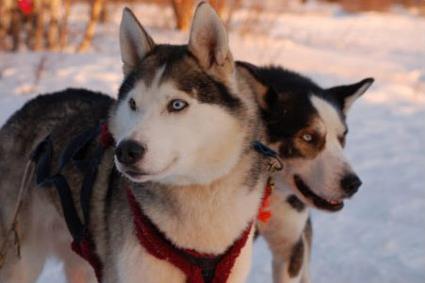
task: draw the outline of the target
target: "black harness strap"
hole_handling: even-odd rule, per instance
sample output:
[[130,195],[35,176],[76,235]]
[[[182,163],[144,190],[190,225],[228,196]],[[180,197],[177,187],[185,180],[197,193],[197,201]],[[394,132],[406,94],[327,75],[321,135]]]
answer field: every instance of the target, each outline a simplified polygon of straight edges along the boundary
[[[71,140],[60,156],[59,161],[59,169],[55,174],[51,174],[50,169],[53,153],[53,145],[50,136],[47,136],[36,148],[33,153],[31,158],[36,164],[36,182],[39,187],[48,187],[55,186],[58,192],[66,223],[74,241],[79,242],[85,238],[87,227],[89,223],[90,207],[90,201],[93,187],[97,174],[97,168],[101,160],[104,150],[103,145],[98,145],[93,156],[88,158],[86,156],[88,147],[93,140],[100,134],[100,126],[97,126],[82,133]],[[83,220],[80,219],[73,199],[71,190],[67,181],[62,172],[66,165],[72,162],[84,176],[80,193],[80,203],[83,214]]]
[[100,131],[100,126],[96,127],[96,128],[83,133],[80,141],[82,143],[77,143],[73,146],[80,147],[71,156],[73,163],[79,170],[83,174],[84,178],[82,183],[82,187],[80,193],[80,203],[83,214],[85,228],[89,225],[90,213],[90,202],[95,181],[96,180],[98,167],[101,161],[105,148],[100,144],[96,146],[95,152],[92,158],[88,159],[85,155],[88,145],[99,135]]
[[186,253],[182,255],[186,258],[186,260],[199,267],[202,271],[202,276],[204,280],[205,283],[209,283],[213,282],[213,281],[216,271],[218,263],[222,260],[222,256],[210,257],[212,258],[206,257],[199,257]]
[[36,182],[38,186],[45,187],[50,187],[52,186],[56,187],[60,200],[67,226],[73,238],[78,239],[83,229],[83,225],[79,217],[72,198],[72,194],[68,184],[63,175],[59,173],[52,175],[50,173],[50,167],[53,150],[52,142],[49,136],[38,145],[32,156],[32,160],[36,163]]

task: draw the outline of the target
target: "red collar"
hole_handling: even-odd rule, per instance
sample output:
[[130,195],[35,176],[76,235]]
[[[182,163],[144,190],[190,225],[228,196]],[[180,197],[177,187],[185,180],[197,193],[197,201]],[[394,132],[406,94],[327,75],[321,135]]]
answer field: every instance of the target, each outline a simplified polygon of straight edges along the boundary
[[182,271],[187,277],[187,283],[224,283],[227,281],[234,264],[242,249],[247,242],[253,223],[252,221],[241,235],[225,253],[217,256],[213,255],[199,253],[193,250],[183,249],[176,247],[151,221],[142,211],[130,188],[127,188],[127,198],[133,214],[133,220],[137,237],[141,245],[153,256],[161,260],[167,261]]

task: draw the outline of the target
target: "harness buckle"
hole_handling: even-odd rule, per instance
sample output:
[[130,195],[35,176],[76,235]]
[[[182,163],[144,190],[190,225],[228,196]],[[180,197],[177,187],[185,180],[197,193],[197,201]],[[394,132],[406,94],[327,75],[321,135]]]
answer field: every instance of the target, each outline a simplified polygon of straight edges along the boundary
[[269,158],[268,169],[269,172],[272,173],[282,170],[284,167],[284,165],[277,152],[264,144],[257,140],[253,142],[253,148],[259,153],[268,158]]
[[268,166],[268,170],[271,174],[272,173],[283,170],[284,166],[282,161],[281,160],[278,156],[273,156],[269,161]]

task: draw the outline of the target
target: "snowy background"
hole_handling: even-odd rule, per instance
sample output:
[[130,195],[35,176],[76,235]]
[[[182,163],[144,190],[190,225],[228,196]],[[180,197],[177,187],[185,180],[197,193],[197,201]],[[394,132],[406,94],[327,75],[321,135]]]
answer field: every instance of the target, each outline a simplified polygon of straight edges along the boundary
[[[241,11],[235,14],[232,22],[231,47],[235,58],[258,64],[279,64],[310,76],[323,86],[354,82],[372,75],[376,80],[375,84],[353,108],[348,120],[350,128],[347,151],[364,184],[351,201],[347,202],[343,211],[336,214],[313,212],[313,221],[315,233],[312,261],[312,281],[318,283],[421,283],[425,282],[425,42],[425,19],[401,9],[388,13],[374,13],[348,14],[333,6],[318,6],[314,5],[293,8],[292,13],[271,11],[262,13],[259,23],[251,27],[250,32],[241,32],[247,12]],[[109,24],[99,27],[92,49],[86,54],[62,53],[0,53],[0,124],[27,100],[38,94],[62,89],[69,86],[89,88],[115,95],[122,79],[117,37],[117,31],[121,8],[117,6]],[[171,10],[160,10],[155,6],[144,5],[134,7],[139,18],[157,42],[185,43],[189,35],[172,30]],[[264,242],[260,240],[255,244],[254,261],[249,283],[271,283],[270,255]],[[62,283],[61,264],[52,260],[47,265],[38,283]],[[71,26],[76,34],[82,30],[87,11],[82,6],[72,11]]]

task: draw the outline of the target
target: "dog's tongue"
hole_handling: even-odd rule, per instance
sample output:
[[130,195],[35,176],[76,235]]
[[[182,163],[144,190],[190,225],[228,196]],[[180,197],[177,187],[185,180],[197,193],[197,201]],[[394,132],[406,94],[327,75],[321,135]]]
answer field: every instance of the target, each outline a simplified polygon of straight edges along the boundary
[[341,203],[341,201],[335,200],[329,200],[327,201],[333,205],[337,205]]

